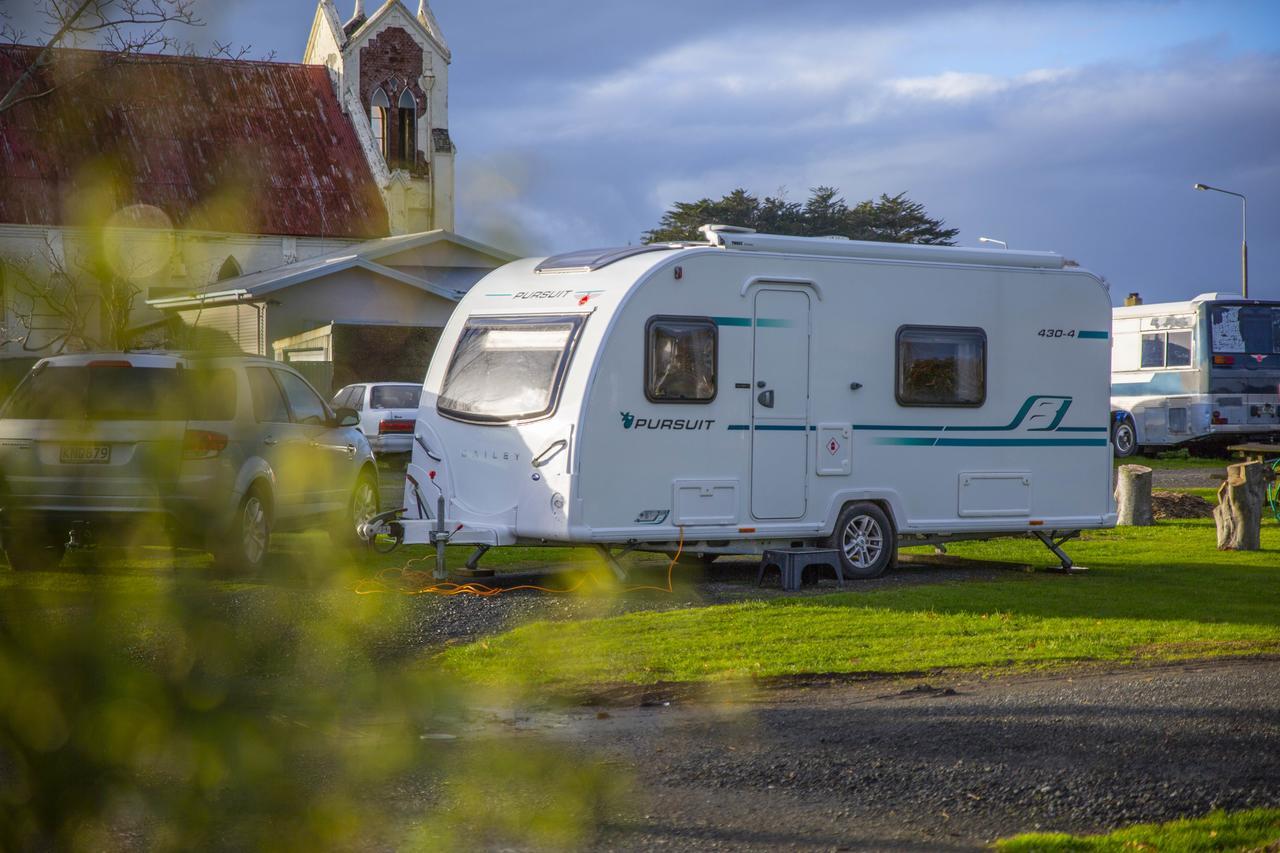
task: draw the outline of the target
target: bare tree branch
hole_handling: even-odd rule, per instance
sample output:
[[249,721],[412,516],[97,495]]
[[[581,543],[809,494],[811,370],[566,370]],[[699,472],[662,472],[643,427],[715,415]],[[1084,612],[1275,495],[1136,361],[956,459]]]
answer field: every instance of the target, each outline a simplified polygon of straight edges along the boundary
[[[41,50],[0,98],[0,114],[21,103],[45,97],[86,72],[45,85],[33,92],[27,91],[39,73],[53,61],[55,49],[62,47],[89,47],[102,51],[111,63],[144,53],[155,53],[194,57],[200,55],[193,44],[181,40],[172,34],[173,27],[201,27],[206,24],[195,12],[196,0],[43,0],[42,13],[48,24],[47,39]],[[18,43],[23,35],[12,23],[8,14],[0,10],[5,22],[0,28],[0,42]],[[215,41],[209,56],[236,59],[244,58],[250,48],[236,49]],[[101,65],[91,73],[102,71]]]
[[24,351],[57,353],[98,349],[126,349],[129,342],[131,313],[141,290],[127,278],[98,264],[78,258],[70,262],[46,236],[44,253],[34,257],[0,259],[15,284],[9,306],[20,330],[3,330],[4,342],[21,342]]

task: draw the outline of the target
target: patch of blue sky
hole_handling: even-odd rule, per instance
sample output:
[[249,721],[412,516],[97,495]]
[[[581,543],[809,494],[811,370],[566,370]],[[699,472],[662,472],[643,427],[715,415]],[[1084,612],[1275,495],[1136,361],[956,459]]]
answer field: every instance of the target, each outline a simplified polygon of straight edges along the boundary
[[969,6],[939,15],[937,10],[927,10],[909,18],[910,47],[894,56],[895,72],[918,77],[957,71],[1008,78],[1043,69],[1066,69],[1102,64],[1145,65],[1163,61],[1169,53],[1200,45],[1204,51],[1225,57],[1280,49],[1280,2],[1226,2],[1218,3],[1138,2],[1122,3],[993,4]]

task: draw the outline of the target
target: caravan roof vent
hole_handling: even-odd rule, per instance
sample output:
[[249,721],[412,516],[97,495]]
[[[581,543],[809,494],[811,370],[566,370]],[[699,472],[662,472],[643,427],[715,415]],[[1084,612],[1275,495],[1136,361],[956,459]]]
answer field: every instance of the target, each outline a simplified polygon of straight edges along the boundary
[[535,267],[536,273],[553,272],[590,272],[624,259],[649,252],[671,250],[683,248],[690,244],[676,243],[658,243],[645,245],[578,250],[548,257]]

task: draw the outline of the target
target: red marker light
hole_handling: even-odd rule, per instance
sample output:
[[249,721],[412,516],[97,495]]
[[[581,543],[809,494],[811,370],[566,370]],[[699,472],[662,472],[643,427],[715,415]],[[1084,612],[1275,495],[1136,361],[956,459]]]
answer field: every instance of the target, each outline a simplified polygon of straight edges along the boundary
[[583,305],[587,303],[589,299],[589,295],[584,295],[578,302],[579,305]]
[[434,480],[436,476],[436,471],[433,470],[428,472],[429,476],[430,479]]

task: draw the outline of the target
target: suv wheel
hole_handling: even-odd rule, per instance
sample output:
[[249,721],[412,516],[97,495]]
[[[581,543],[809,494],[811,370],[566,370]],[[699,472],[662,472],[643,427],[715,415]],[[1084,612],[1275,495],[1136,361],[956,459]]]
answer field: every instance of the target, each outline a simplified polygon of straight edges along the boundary
[[242,500],[224,542],[214,548],[215,560],[222,568],[232,570],[255,570],[261,567],[270,546],[271,528],[271,519],[266,499],[261,490],[255,487],[250,489]]
[[358,536],[358,529],[361,524],[378,513],[380,506],[379,495],[376,480],[366,469],[359,476],[348,501],[347,508],[338,526],[332,530],[331,535],[336,545],[347,547],[359,547],[366,543]]
[[32,536],[28,534],[16,534],[9,532],[4,536],[4,550],[12,569],[16,571],[47,571],[57,568],[63,557],[66,546],[50,538]]

